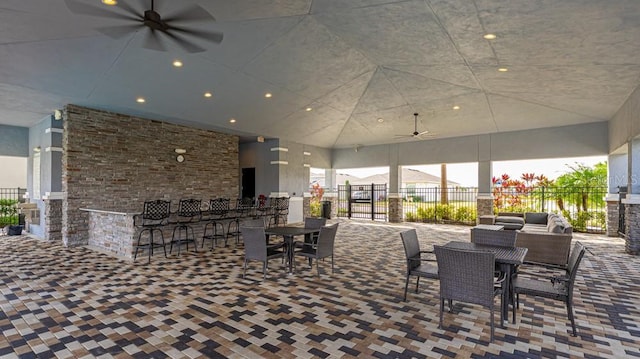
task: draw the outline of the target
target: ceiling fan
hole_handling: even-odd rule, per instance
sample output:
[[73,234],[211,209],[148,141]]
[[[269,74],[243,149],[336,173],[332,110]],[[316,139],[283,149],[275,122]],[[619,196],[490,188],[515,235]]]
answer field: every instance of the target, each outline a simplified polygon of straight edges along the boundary
[[66,6],[72,13],[100,17],[131,21],[131,24],[97,28],[96,30],[112,38],[118,39],[136,32],[146,27],[146,36],[142,47],[158,51],[167,51],[162,38],[168,38],[172,40],[186,52],[193,53],[207,51],[194,43],[188,38],[203,40],[217,44],[223,41],[223,32],[200,30],[176,25],[176,23],[203,21],[215,21],[214,17],[202,7],[195,4],[171,15],[162,17],[155,9],[155,0],[150,0],[150,9],[145,10],[142,14],[124,1],[118,2],[116,6],[127,13],[116,12],[105,10],[105,8],[83,3],[77,0],[65,0]]
[[423,132],[418,132],[417,126],[418,120],[418,113],[414,113],[414,132],[408,135],[395,135],[396,138],[422,138],[428,135],[432,135],[429,130],[421,131]]

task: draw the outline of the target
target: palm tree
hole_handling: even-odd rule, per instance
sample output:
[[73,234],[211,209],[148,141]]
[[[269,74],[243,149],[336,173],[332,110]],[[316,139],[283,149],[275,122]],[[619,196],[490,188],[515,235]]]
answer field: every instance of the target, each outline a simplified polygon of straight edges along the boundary
[[442,162],[441,167],[441,203],[444,204],[448,204],[448,190],[447,171],[446,164]]
[[591,167],[578,163],[574,165],[567,165],[571,171],[557,178],[555,183],[557,188],[563,192],[558,194],[559,207],[562,211],[564,206],[560,206],[561,202],[564,198],[571,202],[570,194],[577,193],[578,197],[573,198],[573,201],[579,211],[588,211],[589,203],[601,201],[604,195],[604,191],[601,197],[597,195],[589,197],[596,189],[606,187],[607,175],[607,162],[601,162]]

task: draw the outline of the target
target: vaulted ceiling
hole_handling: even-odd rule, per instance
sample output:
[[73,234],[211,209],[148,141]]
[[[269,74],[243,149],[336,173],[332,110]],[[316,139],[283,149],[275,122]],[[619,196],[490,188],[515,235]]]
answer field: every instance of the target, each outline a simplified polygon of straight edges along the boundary
[[[145,27],[114,38],[103,34],[100,28],[131,24],[123,20],[72,13],[64,0],[2,0],[0,12],[0,124],[29,127],[68,103],[248,136],[261,136],[332,148],[338,148],[579,124],[609,120],[640,83],[640,2],[636,0],[249,0],[155,1],[155,9],[165,17],[198,3],[217,20],[190,23],[191,28],[225,33],[221,44],[189,39],[206,51],[190,53],[169,38],[161,40],[167,51],[146,49]],[[120,5],[108,7],[97,0],[74,0],[113,13],[124,14],[127,5],[141,13],[150,7],[150,0],[119,0]],[[419,113],[417,131],[431,131],[424,138],[396,137],[414,132],[414,112]],[[497,35],[493,41],[482,38],[488,32]],[[181,69],[171,65],[176,58],[183,62]],[[135,102],[140,96],[147,100],[142,104]]]

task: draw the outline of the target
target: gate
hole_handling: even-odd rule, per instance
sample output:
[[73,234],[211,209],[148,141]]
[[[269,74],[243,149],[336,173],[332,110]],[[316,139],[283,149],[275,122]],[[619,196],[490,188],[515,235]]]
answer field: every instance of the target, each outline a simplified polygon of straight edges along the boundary
[[625,186],[620,186],[619,189],[618,214],[619,218],[618,227],[618,234],[619,234],[624,236],[626,231],[625,224],[625,204],[621,201],[626,198],[627,192],[627,187]]
[[338,185],[338,217],[357,218],[362,218],[366,219],[387,221],[387,184],[373,184],[367,185]]

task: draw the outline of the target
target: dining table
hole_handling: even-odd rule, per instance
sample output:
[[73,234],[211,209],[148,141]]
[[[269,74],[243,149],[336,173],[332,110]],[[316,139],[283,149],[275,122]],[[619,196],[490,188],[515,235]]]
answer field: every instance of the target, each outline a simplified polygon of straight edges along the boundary
[[293,274],[294,246],[294,238],[297,236],[303,236],[309,234],[318,233],[320,229],[314,228],[308,228],[296,226],[279,226],[273,227],[265,228],[265,234],[268,235],[282,236],[284,239],[286,253],[288,260],[288,270],[289,274]]
[[[527,248],[519,247],[514,247],[496,246],[480,244],[464,241],[451,241],[443,246],[450,248],[468,250],[479,250],[492,252],[495,256],[495,262],[499,265],[500,269],[505,275],[505,279],[501,297],[501,318],[508,318],[509,303],[511,302],[511,296],[510,287],[511,277],[518,265],[522,265],[527,252]],[[502,322],[500,326],[505,326]]]

